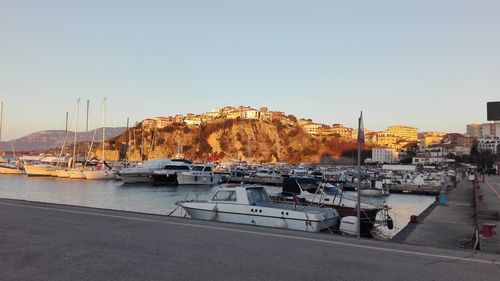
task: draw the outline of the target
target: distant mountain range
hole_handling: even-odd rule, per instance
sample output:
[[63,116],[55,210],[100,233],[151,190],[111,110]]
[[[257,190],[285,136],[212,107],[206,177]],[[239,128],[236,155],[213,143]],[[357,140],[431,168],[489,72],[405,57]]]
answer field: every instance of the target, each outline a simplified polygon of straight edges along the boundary
[[[0,142],[0,150],[9,153],[11,150],[11,142],[16,152],[40,152],[59,147],[63,144],[66,132],[63,130],[47,130],[33,133],[15,140],[6,142]],[[91,141],[94,136],[95,131],[95,141],[99,141],[102,140],[102,128],[98,128],[87,133],[83,132],[77,132],[77,142]],[[105,138],[107,139],[116,137],[126,131],[126,127],[106,127],[105,132]],[[74,132],[69,131],[67,140],[66,141],[66,145],[72,145],[74,140]]]

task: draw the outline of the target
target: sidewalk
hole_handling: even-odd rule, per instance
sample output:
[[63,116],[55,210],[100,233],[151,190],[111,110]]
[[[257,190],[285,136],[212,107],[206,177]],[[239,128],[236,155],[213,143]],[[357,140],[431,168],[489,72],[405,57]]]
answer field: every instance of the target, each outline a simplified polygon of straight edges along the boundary
[[418,223],[414,224],[410,224],[403,230],[401,234],[395,237],[394,242],[423,246],[426,246],[449,249],[473,249],[473,238],[476,228],[476,223],[474,217],[475,212],[473,204],[473,189],[471,184],[468,180],[464,180],[457,184],[457,188],[451,188],[447,194],[447,203],[443,205],[435,203],[425,212],[418,218]]
[[[476,201],[477,219],[477,223],[480,233],[480,249],[486,252],[500,254],[500,223],[499,219],[500,205],[500,176],[486,176],[484,184],[480,177],[479,180],[480,189],[476,189],[476,198],[482,193],[482,201]],[[492,224],[497,226],[494,228],[492,237],[484,237],[483,232],[482,234],[484,224]]]

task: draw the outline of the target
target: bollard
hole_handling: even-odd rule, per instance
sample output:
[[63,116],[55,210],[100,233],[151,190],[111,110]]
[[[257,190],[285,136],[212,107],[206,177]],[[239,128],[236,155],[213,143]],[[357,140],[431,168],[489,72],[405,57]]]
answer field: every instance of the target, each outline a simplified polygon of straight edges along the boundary
[[439,203],[439,196],[435,196],[435,203]]
[[411,215],[410,218],[410,222],[408,223],[418,223],[418,216],[414,215]]
[[478,202],[482,202],[484,197],[484,194],[478,194],[477,196],[477,200]]
[[442,205],[446,205],[447,201],[447,196],[446,191],[442,189],[439,195],[439,204]]
[[493,233],[493,229],[497,226],[494,224],[489,223],[485,223],[481,226],[483,226],[483,233],[482,231],[483,237],[492,237]]

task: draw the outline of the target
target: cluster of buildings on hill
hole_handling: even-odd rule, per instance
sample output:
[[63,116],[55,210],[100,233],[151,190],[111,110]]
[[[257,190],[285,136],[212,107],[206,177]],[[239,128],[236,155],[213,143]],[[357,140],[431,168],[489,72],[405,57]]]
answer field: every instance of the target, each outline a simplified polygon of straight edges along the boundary
[[[492,154],[498,154],[500,151],[500,122],[491,122],[479,124],[468,124],[466,127],[466,135],[454,133],[450,134],[445,134],[437,132],[418,133],[418,139],[417,146],[414,147],[416,156],[411,159],[413,164],[429,165],[453,161],[449,159],[449,155],[459,156],[470,155],[473,144],[477,144],[477,150],[480,152],[488,152]],[[401,148],[389,145],[373,148],[372,157],[369,161],[377,163],[398,163],[402,157],[406,156],[408,149]]]
[[179,124],[185,124],[189,126],[198,126],[202,124],[222,119],[233,119],[256,120],[272,122],[273,121],[278,121],[285,125],[290,125],[296,123],[293,117],[286,116],[284,112],[276,111],[270,111],[265,106],[259,109],[255,109],[248,106],[240,106],[238,107],[226,106],[222,108],[216,108],[209,112],[198,114],[189,113],[186,115],[178,115],[166,117],[157,117],[144,120],[142,125],[155,127],[159,129],[172,125]]
[[500,122],[493,122],[478,124],[467,124],[467,135],[472,137],[476,139],[479,152],[480,151],[488,151],[493,154],[497,154],[500,150]]
[[[496,123],[473,124],[467,125],[467,135],[457,134],[446,134],[439,132],[419,132],[416,127],[401,125],[389,126],[385,131],[371,131],[365,128],[365,142],[373,146],[372,157],[369,161],[380,163],[396,163],[407,157],[409,150],[415,154],[412,160],[413,164],[434,164],[449,161],[447,156],[451,154],[457,156],[469,155],[473,144],[477,141],[479,151],[489,151],[495,154],[500,148],[500,122]],[[328,125],[314,122],[310,119],[298,119],[292,115],[288,115],[280,111],[271,111],[264,107],[257,109],[247,106],[227,106],[220,108],[216,108],[207,113],[169,116],[170,117],[158,117],[144,120],[143,125],[160,129],[177,124],[184,124],[190,126],[198,126],[204,123],[214,122],[218,120],[231,119],[256,120],[266,122],[278,122],[284,125],[299,126],[308,134],[316,136],[335,136],[347,140],[356,140],[358,134],[357,129],[346,127],[341,124]]]

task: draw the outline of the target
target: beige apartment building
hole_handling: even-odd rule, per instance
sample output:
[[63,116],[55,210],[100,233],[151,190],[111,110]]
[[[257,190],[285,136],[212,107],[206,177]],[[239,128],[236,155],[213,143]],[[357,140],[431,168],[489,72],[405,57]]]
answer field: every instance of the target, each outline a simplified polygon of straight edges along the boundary
[[397,138],[408,141],[418,141],[418,130],[416,127],[401,125],[397,125],[393,126],[389,126],[387,129],[387,133],[389,133],[394,134]]

